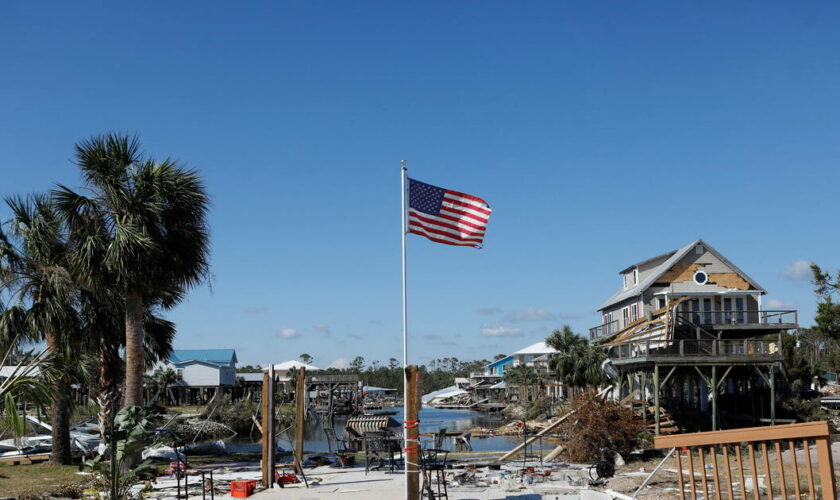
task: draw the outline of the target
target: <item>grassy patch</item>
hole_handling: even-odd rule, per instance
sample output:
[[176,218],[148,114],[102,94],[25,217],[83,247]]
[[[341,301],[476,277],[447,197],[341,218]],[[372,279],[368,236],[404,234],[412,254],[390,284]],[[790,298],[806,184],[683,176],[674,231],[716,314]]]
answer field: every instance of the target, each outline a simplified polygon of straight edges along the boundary
[[55,492],[61,492],[66,486],[83,482],[90,478],[75,473],[79,471],[78,466],[56,466],[45,464],[36,464],[34,465],[0,465],[0,491],[3,496],[15,497],[21,500],[26,499],[37,499]]

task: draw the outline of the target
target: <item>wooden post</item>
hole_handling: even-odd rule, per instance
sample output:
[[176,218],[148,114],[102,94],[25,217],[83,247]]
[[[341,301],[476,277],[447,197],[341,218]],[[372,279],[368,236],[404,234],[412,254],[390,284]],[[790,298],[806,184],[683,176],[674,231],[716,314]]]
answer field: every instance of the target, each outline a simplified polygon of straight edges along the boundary
[[718,429],[717,424],[718,417],[717,410],[717,375],[716,366],[711,366],[711,384],[710,388],[712,392],[711,396],[712,429],[713,431]]
[[406,435],[405,443],[406,449],[404,454],[407,465],[407,500],[420,500],[420,470],[419,415],[419,400],[417,392],[419,377],[419,372],[416,366],[410,365],[405,368],[407,384],[407,398],[408,406],[405,410],[405,419],[406,423],[404,431]]
[[270,473],[270,468],[269,459],[271,452],[270,421],[270,411],[271,405],[269,401],[269,396],[270,392],[269,387],[270,380],[269,373],[265,372],[263,380],[261,400],[262,420],[262,451],[261,462],[262,482],[264,487],[269,488],[273,482]]
[[776,404],[775,399],[775,366],[771,364],[770,369],[769,377],[770,393],[770,411],[771,425],[775,425]]
[[654,368],[653,382],[654,386],[654,401],[655,413],[654,417],[655,421],[655,434],[658,435],[660,434],[660,390],[659,369],[659,365],[655,363]]
[[[823,499],[834,499],[836,494],[836,489],[832,457],[830,446],[830,441],[828,436],[823,436],[815,439],[816,448],[818,463],[818,468],[822,490],[822,495]],[[810,454],[807,442],[805,439],[804,452]]]
[[305,416],[305,394],[306,388],[305,381],[306,369],[302,366],[297,375],[295,397],[296,408],[295,415],[295,447],[294,456],[298,472],[302,474],[302,468]]

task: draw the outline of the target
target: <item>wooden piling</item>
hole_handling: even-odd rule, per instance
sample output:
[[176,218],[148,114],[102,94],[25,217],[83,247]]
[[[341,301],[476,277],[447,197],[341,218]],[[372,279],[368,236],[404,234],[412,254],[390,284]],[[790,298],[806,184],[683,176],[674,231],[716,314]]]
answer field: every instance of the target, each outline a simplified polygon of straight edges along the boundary
[[417,367],[411,364],[405,368],[407,384],[407,399],[408,405],[405,409],[405,417],[406,449],[404,454],[407,465],[407,500],[420,500],[420,471],[419,418],[419,401],[417,389],[420,375]]
[[272,484],[270,473],[270,454],[272,449],[271,442],[271,434],[268,430],[271,428],[270,415],[270,411],[271,405],[269,401],[270,389],[269,385],[270,381],[269,373],[265,372],[263,379],[261,401],[262,424],[261,428],[262,434],[262,438],[261,442],[262,446],[261,464],[262,480],[263,486],[267,488]]
[[305,393],[306,387],[305,383],[306,369],[302,366],[297,375],[295,397],[296,408],[295,413],[295,450],[294,455],[297,468],[299,473],[302,473],[303,450],[304,438],[305,412]]

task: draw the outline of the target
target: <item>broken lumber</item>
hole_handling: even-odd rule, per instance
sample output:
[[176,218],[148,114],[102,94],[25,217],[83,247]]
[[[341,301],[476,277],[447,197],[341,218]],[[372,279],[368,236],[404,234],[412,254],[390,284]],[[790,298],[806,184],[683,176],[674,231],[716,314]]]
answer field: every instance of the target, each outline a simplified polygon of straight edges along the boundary
[[[542,436],[550,432],[569,417],[576,413],[577,409],[569,411],[534,435],[528,438],[513,449],[506,453],[496,460],[497,462],[501,462],[513,456],[530,444],[537,440]],[[612,389],[611,385],[598,393],[598,397],[604,398]]]

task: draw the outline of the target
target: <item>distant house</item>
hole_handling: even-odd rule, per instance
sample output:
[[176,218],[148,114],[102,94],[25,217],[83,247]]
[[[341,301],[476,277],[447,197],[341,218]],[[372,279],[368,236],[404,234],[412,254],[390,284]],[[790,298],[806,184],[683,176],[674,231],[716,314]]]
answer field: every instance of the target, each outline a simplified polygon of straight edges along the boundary
[[556,350],[550,347],[543,341],[541,341],[519,350],[512,354],[514,367],[522,365],[540,368],[544,364],[541,362],[547,362],[548,356],[557,352]]
[[505,376],[513,367],[524,366],[532,367],[542,375],[533,387],[528,387],[530,394],[539,393],[552,399],[556,399],[564,396],[561,384],[557,383],[549,368],[549,357],[558,351],[541,342],[537,342],[484,366],[483,371],[471,373],[469,390],[472,392],[474,401],[489,404],[494,404],[520,397],[520,387],[516,384],[504,381]]
[[[290,360],[284,362],[275,364],[274,368],[276,380],[280,383],[281,387],[284,392],[293,392],[290,384],[291,380],[291,370],[295,370],[299,371],[301,368],[305,368],[307,373],[307,377],[313,373],[322,370],[314,365],[309,365],[296,360]],[[268,367],[263,370],[268,371]]]
[[234,349],[175,349],[167,361],[157,368],[170,368],[175,371],[178,380],[172,390],[172,398],[179,404],[204,404],[219,393],[225,392],[233,388],[236,382],[236,369],[237,357]]
[[506,400],[506,390],[507,386],[503,380],[506,370],[512,366],[514,358],[511,356],[506,356],[484,366],[482,371],[472,372],[469,379],[470,384],[468,389],[472,394],[473,401],[477,403],[488,404],[499,404]]

